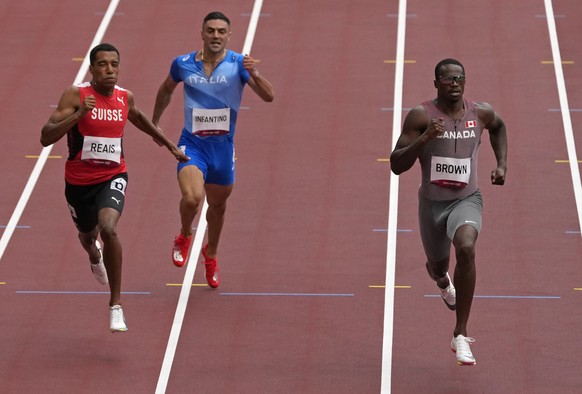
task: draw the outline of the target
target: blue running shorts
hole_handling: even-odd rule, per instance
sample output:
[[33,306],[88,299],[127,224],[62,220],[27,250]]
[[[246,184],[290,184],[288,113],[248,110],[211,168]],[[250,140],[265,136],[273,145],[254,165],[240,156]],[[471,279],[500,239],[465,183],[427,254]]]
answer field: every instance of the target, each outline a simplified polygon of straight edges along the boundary
[[191,159],[187,162],[183,163],[178,163],[177,172],[179,173],[181,169],[187,166],[193,165],[200,169],[204,176],[205,183],[227,186],[234,184],[235,180],[235,173],[234,146],[233,141],[226,136],[201,138],[193,137],[184,137],[183,134],[178,143],[178,147]]

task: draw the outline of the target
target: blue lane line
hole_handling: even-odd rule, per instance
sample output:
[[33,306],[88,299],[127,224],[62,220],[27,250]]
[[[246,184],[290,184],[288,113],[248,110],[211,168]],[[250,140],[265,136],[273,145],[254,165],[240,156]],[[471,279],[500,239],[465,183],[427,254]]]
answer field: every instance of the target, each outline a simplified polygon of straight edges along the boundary
[[[36,290],[30,291],[23,290],[15,292],[18,294],[92,294],[90,295],[97,294],[110,294],[109,292],[103,291],[34,291]],[[152,292],[121,292],[122,295],[150,295]]]
[[[559,296],[522,296],[500,295],[496,296],[494,295],[475,295],[474,298],[478,298],[501,299],[561,299],[561,297]],[[423,297],[430,298],[439,298],[442,296],[438,295],[426,295]]]
[[220,293],[220,295],[229,296],[277,296],[308,297],[353,297],[355,294],[336,294],[314,293],[238,293]]

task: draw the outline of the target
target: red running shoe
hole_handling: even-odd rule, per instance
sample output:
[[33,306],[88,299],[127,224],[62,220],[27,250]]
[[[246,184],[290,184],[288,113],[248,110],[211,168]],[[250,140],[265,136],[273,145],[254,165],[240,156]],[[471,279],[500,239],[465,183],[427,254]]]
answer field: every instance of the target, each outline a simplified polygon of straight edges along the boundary
[[220,282],[219,273],[218,262],[216,258],[209,258],[206,254],[208,243],[202,247],[202,254],[204,258],[204,262],[206,270],[206,274],[205,275],[208,283],[210,287],[214,288],[218,287]]
[[188,253],[191,244],[192,236],[186,237],[180,233],[175,239],[173,248],[172,257],[173,262],[175,266],[180,267],[184,266],[185,262],[187,261]]

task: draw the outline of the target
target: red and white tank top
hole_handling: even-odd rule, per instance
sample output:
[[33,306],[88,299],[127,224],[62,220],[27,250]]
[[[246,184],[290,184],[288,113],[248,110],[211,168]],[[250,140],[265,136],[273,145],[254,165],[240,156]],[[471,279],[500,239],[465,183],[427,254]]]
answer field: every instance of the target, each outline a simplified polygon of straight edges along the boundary
[[433,119],[442,117],[444,121],[445,132],[425,145],[419,159],[421,165],[422,179],[420,187],[420,194],[424,197],[431,200],[452,200],[469,196],[478,189],[477,176],[478,151],[481,141],[483,126],[477,116],[474,102],[464,99],[464,116],[460,119],[452,119],[440,111],[432,100],[422,103],[427,112],[428,118]]
[[65,166],[65,178],[68,183],[76,185],[91,185],[105,181],[120,173],[126,172],[126,166],[123,154],[122,141],[128,114],[127,90],[116,86],[111,96],[104,96],[95,91],[89,81],[76,85],[79,89],[81,104],[87,95],[93,95],[96,99],[96,107],[84,116],[67,134],[67,141],[69,152],[69,156]]

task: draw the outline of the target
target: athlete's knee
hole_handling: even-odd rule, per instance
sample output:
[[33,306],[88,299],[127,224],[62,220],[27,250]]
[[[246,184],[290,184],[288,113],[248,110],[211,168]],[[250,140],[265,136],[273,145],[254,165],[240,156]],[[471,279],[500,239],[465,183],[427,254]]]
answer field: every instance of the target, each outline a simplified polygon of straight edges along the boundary
[[215,202],[209,202],[209,210],[210,210],[215,214],[223,216],[225,214],[227,205],[226,200],[217,203]]
[[448,271],[449,263],[449,259],[448,257],[444,259],[439,261],[426,261],[426,267],[428,272],[431,278],[436,281],[445,277]]
[[204,196],[202,195],[191,193],[187,193],[182,196],[182,205],[186,208],[190,210],[195,211],[199,208],[200,205],[203,200]]
[[477,230],[473,226],[465,225],[458,228],[454,235],[453,244],[455,248],[457,254],[461,253],[467,255],[474,255],[475,251],[475,245],[477,240],[478,234]]
[[208,201],[209,209],[215,214],[224,215],[227,205],[227,201],[233,190],[233,186],[228,186],[206,185],[207,203]]
[[117,232],[117,228],[115,224],[110,223],[106,223],[101,226],[101,228],[100,233],[101,237],[105,243],[111,242],[117,239],[118,235]]
[[455,250],[457,259],[457,263],[461,263],[465,262],[470,263],[474,263],[475,255],[475,242],[470,240],[462,241],[455,244]]
[[97,238],[97,232],[95,228],[95,231],[94,231],[87,233],[79,232],[78,235],[79,240],[81,244],[84,248],[87,248],[94,244]]

